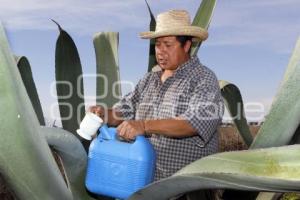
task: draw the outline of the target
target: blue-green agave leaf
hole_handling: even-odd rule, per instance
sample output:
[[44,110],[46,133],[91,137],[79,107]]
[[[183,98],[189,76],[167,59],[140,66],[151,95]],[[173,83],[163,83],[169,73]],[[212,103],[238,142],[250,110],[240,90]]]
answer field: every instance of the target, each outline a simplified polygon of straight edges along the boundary
[[15,56],[15,59],[21,76],[26,89],[27,93],[28,94],[35,111],[36,114],[40,123],[40,125],[45,125],[45,122],[41,105],[37,91],[35,83],[33,78],[30,64],[27,58],[23,56]]
[[[192,24],[196,26],[198,26],[207,30],[208,30],[214,11],[217,1],[218,0],[202,0],[201,4],[197,11],[196,16],[195,16]],[[193,43],[191,49],[191,55],[195,55],[197,54],[201,44],[201,42],[195,42],[197,43]]]
[[93,39],[96,57],[97,67],[97,75],[96,84],[97,104],[101,104],[111,108],[116,102],[118,102],[121,96],[120,74],[119,69],[118,50],[119,38],[119,34],[115,32],[102,32],[95,34],[94,39]]
[[266,116],[265,121],[261,127],[250,148],[262,148],[267,147],[280,146],[285,145],[289,143],[293,137],[299,125],[300,113],[300,100],[299,102],[300,91],[300,38],[299,38],[286,70],[285,74],[277,94],[274,99],[270,110],[268,115]]
[[283,192],[300,191],[300,161],[299,157],[300,151],[300,145],[292,145],[283,147],[260,149],[221,153],[212,155],[198,160],[185,167],[172,176],[153,183],[133,194],[129,199],[132,200],[166,200],[179,194],[202,189],[229,189],[253,191],[262,191]]
[[63,129],[67,130],[79,137],[76,133],[76,129],[78,129],[80,121],[82,120],[85,114],[84,95],[83,82],[82,73],[82,69],[79,55],[75,44],[73,40],[69,34],[65,31],[57,24],[59,28],[60,33],[58,38],[56,42],[55,61],[56,86],[59,108]]
[[40,125],[29,97],[27,93],[13,56],[11,53],[9,46],[3,27],[0,24],[0,113],[3,113],[0,117],[0,171],[7,183],[19,199],[42,200],[64,199],[67,200],[72,200],[72,195],[59,171],[45,138],[39,131]]
[[89,200],[93,199],[88,194],[85,188],[85,177],[87,161],[87,156],[86,152],[81,143],[73,134],[62,129],[56,128],[42,127],[41,131],[44,135],[50,147],[52,147],[58,154],[62,160],[64,169],[68,184],[68,186],[72,193],[74,200]]
[[229,112],[239,132],[247,146],[250,146],[253,140],[249,127],[246,120],[244,110],[242,97],[238,87],[233,84],[226,81],[220,80],[219,85],[221,89],[221,93],[223,97],[225,105]]

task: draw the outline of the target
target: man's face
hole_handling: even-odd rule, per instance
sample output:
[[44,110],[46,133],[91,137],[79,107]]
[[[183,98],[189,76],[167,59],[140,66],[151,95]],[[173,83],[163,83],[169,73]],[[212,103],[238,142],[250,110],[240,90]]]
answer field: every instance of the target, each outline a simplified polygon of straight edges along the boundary
[[156,38],[155,46],[156,58],[156,59],[160,67],[165,70],[176,70],[179,65],[185,62],[186,62],[189,57],[188,53],[191,43],[190,41],[186,42],[186,44],[182,47],[179,41],[178,42],[175,36],[164,36],[166,37],[162,37]]

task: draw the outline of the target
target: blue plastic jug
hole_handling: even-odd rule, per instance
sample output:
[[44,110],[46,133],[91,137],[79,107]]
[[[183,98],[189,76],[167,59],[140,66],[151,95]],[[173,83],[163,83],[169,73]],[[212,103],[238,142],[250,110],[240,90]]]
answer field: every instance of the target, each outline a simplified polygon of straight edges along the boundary
[[85,183],[87,188],[90,192],[103,195],[121,199],[125,199],[135,192],[153,181],[155,166],[155,152],[153,147],[149,140],[143,136],[137,136],[135,141],[131,143],[119,140],[115,128],[108,128],[105,124],[99,129],[100,133],[92,142],[89,148],[87,171]]

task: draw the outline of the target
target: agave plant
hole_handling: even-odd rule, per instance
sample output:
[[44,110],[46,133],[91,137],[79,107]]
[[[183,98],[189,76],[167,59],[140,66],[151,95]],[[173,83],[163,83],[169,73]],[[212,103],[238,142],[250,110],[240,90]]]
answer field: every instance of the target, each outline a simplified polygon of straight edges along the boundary
[[[41,128],[40,124],[23,82],[16,63],[11,53],[3,27],[1,25],[0,30],[0,69],[1,113],[6,113],[1,115],[0,140],[0,171],[6,181],[18,198],[23,199],[91,199],[86,192],[84,186],[84,175],[86,163],[86,154],[80,142],[70,133],[61,129],[53,128]],[[54,159],[50,150],[49,145],[59,154],[63,161],[65,174],[67,178],[66,183]]]
[[84,96],[83,79],[79,77],[81,77],[82,73],[82,69],[80,60],[77,49],[72,39],[68,33],[62,29],[60,25],[52,19],[58,26],[60,33],[56,43],[55,62],[55,69],[56,81],[57,95],[59,104],[59,108],[63,128],[73,133],[78,129],[80,121],[82,120],[85,112],[84,103]]
[[[85,113],[84,100],[83,79],[82,68],[78,51],[74,42],[70,35],[65,31],[61,27],[58,23],[53,20],[58,25],[60,33],[56,43],[55,67],[56,71],[56,78],[57,94],[62,124],[63,128],[75,134],[83,117]],[[118,57],[118,42],[119,40],[118,33],[112,32],[107,33],[103,32],[95,34],[94,39],[94,45],[97,65],[96,86],[97,103],[110,107],[114,105],[119,100],[117,97],[121,97],[121,89],[120,85],[113,85],[120,80]]]

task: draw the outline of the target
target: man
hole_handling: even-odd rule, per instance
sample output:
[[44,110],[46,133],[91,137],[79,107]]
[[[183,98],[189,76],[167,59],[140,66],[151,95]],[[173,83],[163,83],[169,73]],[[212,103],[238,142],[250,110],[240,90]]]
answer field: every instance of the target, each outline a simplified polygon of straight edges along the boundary
[[143,39],[155,38],[155,52],[158,65],[153,72],[148,73],[139,81],[134,90],[121,99],[119,103],[112,109],[108,109],[98,106],[92,106],[89,110],[106,119],[107,123],[113,126],[117,126],[118,135],[126,139],[133,139],[138,135],[145,135],[149,138],[155,149],[157,158],[155,176],[156,180],[170,176],[186,165],[200,158],[217,152],[218,148],[218,144],[217,127],[221,121],[223,113],[223,104],[217,78],[213,72],[201,64],[196,56],[190,57],[189,53],[193,41],[203,41],[208,37],[208,33],[204,29],[197,27],[191,25],[189,16],[187,12],[182,10],[173,10],[159,14],[157,18],[157,24],[155,32],[144,32],[140,34]]

